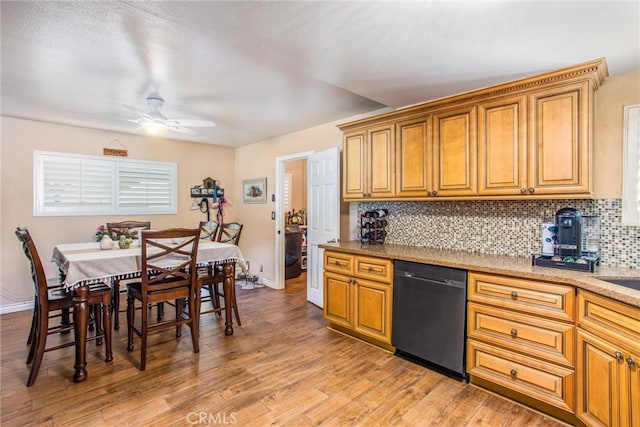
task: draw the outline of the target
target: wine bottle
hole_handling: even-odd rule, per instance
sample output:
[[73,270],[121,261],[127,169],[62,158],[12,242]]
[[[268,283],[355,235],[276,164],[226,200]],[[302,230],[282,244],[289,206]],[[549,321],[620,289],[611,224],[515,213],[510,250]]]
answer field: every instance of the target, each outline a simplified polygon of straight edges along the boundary
[[380,209],[372,211],[372,216],[375,218],[381,218],[387,216],[389,212],[387,209]]

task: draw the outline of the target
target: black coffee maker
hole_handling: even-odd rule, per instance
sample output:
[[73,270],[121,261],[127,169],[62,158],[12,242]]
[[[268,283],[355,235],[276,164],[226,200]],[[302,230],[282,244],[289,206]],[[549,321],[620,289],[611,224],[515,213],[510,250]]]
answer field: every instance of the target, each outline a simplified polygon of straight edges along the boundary
[[571,208],[564,208],[557,211],[555,217],[557,228],[557,238],[555,246],[555,255],[564,257],[581,258],[582,219],[582,215],[577,209]]

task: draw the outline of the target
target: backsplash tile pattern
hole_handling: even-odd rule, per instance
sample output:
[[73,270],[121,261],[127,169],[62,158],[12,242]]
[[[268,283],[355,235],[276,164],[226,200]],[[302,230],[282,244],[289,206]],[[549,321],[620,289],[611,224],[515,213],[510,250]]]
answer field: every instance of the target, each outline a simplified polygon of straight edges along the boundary
[[600,253],[602,265],[617,267],[640,268],[640,226],[621,226],[621,199],[562,200],[524,200],[437,202],[359,202],[357,209],[358,214],[364,211],[379,208],[387,208],[389,212],[386,242],[397,244],[520,256],[530,256],[541,251],[541,224],[545,218],[553,218],[556,211],[564,207],[578,208],[584,216],[600,215],[601,225]]

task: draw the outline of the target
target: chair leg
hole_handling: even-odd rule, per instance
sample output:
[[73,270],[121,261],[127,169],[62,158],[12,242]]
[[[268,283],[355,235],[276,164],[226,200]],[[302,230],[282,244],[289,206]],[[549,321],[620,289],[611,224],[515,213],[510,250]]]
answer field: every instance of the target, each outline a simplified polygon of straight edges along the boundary
[[[195,327],[195,330],[199,338],[199,323],[201,307],[201,291],[199,287],[198,290],[195,295],[195,298],[193,310],[193,315],[197,322],[197,327]],[[192,307],[189,307],[190,313],[192,313],[191,308]]]
[[[104,334],[103,327],[103,321],[102,323],[103,316],[101,315],[101,311],[103,304],[94,304],[92,308],[95,325],[95,332],[97,336]],[[103,342],[103,338],[99,336],[96,340],[96,346],[101,346]]]
[[[26,360],[27,365],[31,364],[35,355],[36,350],[37,346],[37,341],[39,322],[39,310],[36,308],[34,308],[33,323],[34,327],[33,328],[33,334],[28,354],[27,361]],[[48,329],[48,323],[47,326]]]
[[146,371],[147,353],[147,347],[148,325],[148,311],[143,309],[142,311],[141,338],[141,364],[140,371]]
[[[182,313],[184,309],[184,299],[176,299],[175,302],[175,311],[176,321],[177,321],[182,317]],[[176,338],[180,338],[181,336],[182,325],[177,325],[176,328]]]
[[114,315],[113,324],[114,322],[114,330],[120,330],[119,322],[119,318],[120,296],[120,291],[119,280],[114,280],[112,283],[112,303]]
[[32,321],[27,341],[26,345],[27,343],[28,347],[33,341],[36,329],[37,323],[37,300],[34,304],[34,306],[32,316]]
[[71,329],[71,324],[72,324],[70,316],[70,309],[66,308],[64,308],[63,310],[62,308],[61,321],[61,325],[65,327],[65,329],[60,333],[65,334],[66,334],[70,333]]
[[[133,327],[135,319],[135,301],[134,296],[128,295],[127,300],[127,320],[128,330],[127,351],[132,352],[134,348],[133,341]],[[114,312],[117,313],[117,312],[114,308]]]
[[188,300],[190,321],[189,325],[191,329],[192,342],[193,348],[193,353],[199,353],[199,312],[198,305],[200,304],[199,297],[191,294]]
[[105,344],[105,362],[109,363],[113,361],[112,350],[112,333],[111,326],[112,321],[111,310],[112,308],[110,303],[111,298],[109,296],[105,296],[102,303],[103,319],[103,329]]
[[159,322],[163,320],[164,316],[164,302],[158,302],[157,305],[157,321]]
[[[220,294],[218,286],[220,284],[217,283],[213,284],[209,284],[209,291],[214,309],[218,309],[221,307],[220,302]],[[223,316],[221,311],[217,311],[218,318],[219,317]]]
[[35,346],[35,353],[27,383],[28,387],[34,385],[43,357],[47,338],[48,322],[48,316],[46,313],[38,315],[38,324],[36,334],[34,338],[33,346]]
[[231,298],[232,308],[238,325],[241,326],[241,321],[239,315],[236,297],[236,293],[235,286],[233,286],[231,290]]

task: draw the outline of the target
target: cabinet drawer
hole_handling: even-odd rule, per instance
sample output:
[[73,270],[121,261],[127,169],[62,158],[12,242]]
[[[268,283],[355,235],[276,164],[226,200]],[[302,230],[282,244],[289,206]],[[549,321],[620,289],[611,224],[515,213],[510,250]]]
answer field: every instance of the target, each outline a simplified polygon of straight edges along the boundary
[[578,322],[579,326],[615,341],[628,347],[637,353],[640,352],[640,308],[632,306],[581,290],[578,290]]
[[353,275],[354,271],[354,256],[349,254],[341,253],[337,252],[325,251],[324,254],[324,270],[342,274]]
[[506,276],[491,275],[469,272],[469,285],[468,300],[474,301],[509,309],[522,311],[526,313],[544,316],[567,321],[574,321],[575,292],[573,287],[546,282],[536,281]]
[[574,406],[574,371],[560,367],[506,350],[501,349],[469,339],[468,342],[467,361],[468,370],[470,374],[521,393],[533,398],[567,411],[573,412]]
[[391,283],[393,275],[393,265],[391,260],[387,259],[374,258],[357,256],[355,259],[355,276],[363,278],[373,280],[380,282]]
[[532,356],[571,367],[574,367],[574,337],[575,329],[572,323],[565,323],[503,310],[473,303],[468,303],[468,337],[478,339],[488,343],[500,346]]

